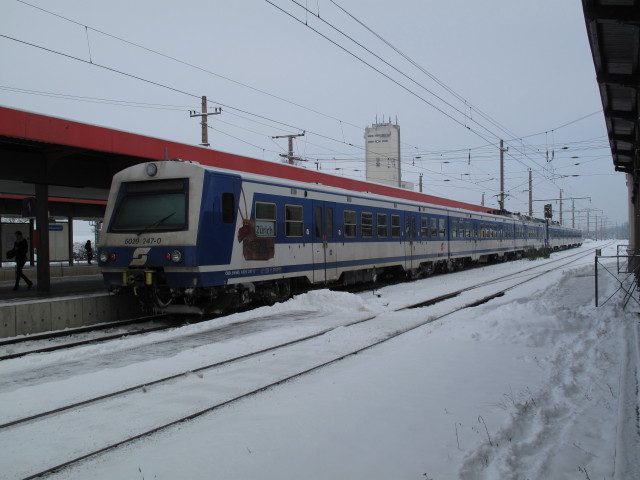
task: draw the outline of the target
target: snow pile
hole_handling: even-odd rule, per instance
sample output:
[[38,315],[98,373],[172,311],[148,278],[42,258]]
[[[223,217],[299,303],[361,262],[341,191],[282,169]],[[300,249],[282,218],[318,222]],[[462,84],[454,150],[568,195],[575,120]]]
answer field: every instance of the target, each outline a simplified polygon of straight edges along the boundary
[[[551,287],[538,298],[525,302],[516,302],[494,310],[492,314],[511,321],[501,322],[498,337],[501,342],[520,343],[530,351],[524,361],[534,362],[545,373],[540,385],[533,391],[528,387],[523,391],[505,393],[501,406],[509,416],[506,424],[493,434],[490,442],[484,443],[466,457],[460,472],[461,479],[496,478],[578,478],[578,471],[586,478],[612,478],[616,453],[616,426],[618,422],[618,398],[620,394],[620,367],[623,363],[625,322],[633,321],[614,304],[597,310],[593,305],[592,277],[582,281],[572,272],[565,275],[560,283]],[[539,355],[530,356],[539,348]],[[575,288],[581,283],[585,288]]]
[[346,292],[333,292],[327,289],[322,289],[295,296],[283,304],[275,305],[270,309],[270,313],[287,312],[293,310],[304,310],[334,314],[341,312],[370,312],[374,311],[371,307],[366,304],[364,297],[360,297]]

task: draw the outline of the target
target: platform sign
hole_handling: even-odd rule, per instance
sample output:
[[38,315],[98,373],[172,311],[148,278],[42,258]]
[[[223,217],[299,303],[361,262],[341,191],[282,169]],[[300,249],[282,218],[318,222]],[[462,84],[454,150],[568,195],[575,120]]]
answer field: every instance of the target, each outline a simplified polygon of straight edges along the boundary
[[27,197],[22,200],[22,217],[36,218],[36,197]]
[[65,261],[69,259],[69,248],[68,227],[68,223],[49,223],[49,249],[50,261]]

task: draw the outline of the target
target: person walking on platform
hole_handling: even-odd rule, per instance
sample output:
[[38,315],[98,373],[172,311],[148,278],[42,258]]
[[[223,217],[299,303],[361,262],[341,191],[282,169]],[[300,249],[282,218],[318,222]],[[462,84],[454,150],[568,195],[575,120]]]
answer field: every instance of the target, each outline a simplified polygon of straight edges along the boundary
[[92,247],[91,242],[90,240],[87,240],[84,247],[86,251],[88,262],[89,265],[91,265],[91,262],[93,258],[93,251]]
[[19,284],[21,277],[26,282],[29,289],[32,287],[33,283],[26,276],[22,271],[27,259],[28,245],[27,240],[23,238],[21,231],[16,231],[15,234],[14,251],[16,263],[16,281],[13,290],[19,290]]

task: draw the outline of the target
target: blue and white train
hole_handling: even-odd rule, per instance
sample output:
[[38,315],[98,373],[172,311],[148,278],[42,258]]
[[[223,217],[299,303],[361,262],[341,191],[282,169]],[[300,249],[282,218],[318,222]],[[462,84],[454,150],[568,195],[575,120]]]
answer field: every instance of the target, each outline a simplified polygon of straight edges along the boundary
[[270,302],[286,299],[293,289],[330,284],[350,284],[376,280],[380,275],[403,274],[418,277],[435,272],[461,268],[467,265],[520,257],[529,250],[547,247],[557,250],[582,244],[581,232],[527,217],[493,214],[285,179],[219,169],[181,161],[163,161],[136,165],[120,172],[114,177],[98,247],[99,262],[106,284],[112,288],[133,290],[149,310],[211,312],[255,300]]

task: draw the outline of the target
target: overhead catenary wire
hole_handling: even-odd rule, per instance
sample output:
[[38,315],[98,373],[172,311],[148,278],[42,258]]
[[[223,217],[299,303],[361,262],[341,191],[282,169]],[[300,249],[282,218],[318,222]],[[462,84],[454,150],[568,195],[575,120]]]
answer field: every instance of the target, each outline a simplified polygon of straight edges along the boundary
[[[347,12],[344,8],[338,6],[340,9],[386,44],[392,48],[411,63],[422,71],[461,101],[464,101],[465,111],[462,112],[441,97],[425,87],[414,79],[405,74],[397,68],[363,45],[359,42],[355,41],[352,37],[346,34],[323,18],[317,17],[320,21],[328,25],[333,29],[350,40],[363,49],[413,82],[459,113],[464,115],[466,121],[466,107],[469,102],[444,84],[427,71],[421,67],[415,62],[394,47],[371,29],[358,20],[352,15]],[[361,61],[370,66],[367,62],[365,62],[360,58],[339,45],[335,42],[308,25],[308,23],[305,23],[306,26],[357,58]],[[485,114],[482,114],[484,118],[489,120],[492,124],[510,135],[516,135],[499,124]],[[490,129],[469,117],[469,119],[499,140],[501,136],[491,131]],[[269,0],[264,0],[293,18],[299,21],[297,18],[274,4]],[[464,125],[458,121],[457,122],[478,136],[478,132],[470,128],[465,121]],[[315,15],[295,0],[290,0],[296,5]],[[432,106],[442,113],[442,111],[430,103],[428,104]],[[381,73],[379,70],[374,68],[377,72]],[[536,163],[539,168],[543,167]],[[477,111],[482,111],[475,107]],[[533,159],[529,159],[534,163]],[[525,158],[528,155],[524,154]]]
[[92,97],[52,92],[39,91],[15,87],[0,85],[0,90],[3,90],[18,93],[70,100],[126,107],[156,109],[178,111],[183,111],[193,109],[194,105],[177,105],[161,104],[123,100],[109,99],[97,97]]
[[370,27],[365,24],[344,8],[333,0],[328,0],[339,9],[364,28],[406,60],[412,65],[418,69],[430,78],[440,86],[464,104],[465,109],[464,114],[466,118],[466,109],[469,108],[470,112],[469,119],[473,121],[471,112],[473,109],[483,117],[495,126],[499,128],[504,132],[509,133],[508,130],[481,110],[451,88],[399,49],[384,38]]
[[[383,72],[365,60],[349,50],[318,30],[310,26],[307,22],[303,22],[294,15],[274,3],[270,0],[264,0],[269,4],[296,21],[304,25],[320,36],[380,74],[425,103],[489,143],[497,146],[478,131],[470,127],[427,100],[423,97]],[[323,19],[319,19],[324,23],[329,25],[336,30],[379,59],[380,57],[364,47],[359,42],[355,42],[352,38]],[[532,159],[524,152],[518,152],[538,167],[539,171],[544,172],[544,167]],[[511,153],[506,152],[508,156],[527,168],[531,167],[515,156]],[[501,137],[490,131],[487,127],[475,122],[498,139]],[[294,0],[290,0],[294,3],[307,11],[309,10]],[[381,59],[386,64],[391,66],[389,63]],[[548,181],[554,183],[552,179]],[[396,71],[396,68],[392,66]]]
[[[286,102],[339,121],[340,124],[345,123],[357,128],[361,128],[337,118],[288,100],[276,95],[224,76],[190,63],[122,38],[104,31],[86,25],[82,23],[31,4],[23,0],[17,0],[18,2],[83,27],[87,30],[90,28],[99,33],[144,50],[216,76]],[[455,96],[460,100],[465,102],[465,110],[464,115],[466,115],[466,105],[469,104],[469,108],[475,108],[476,112],[483,113],[479,108],[473,105],[439,80],[432,74],[424,69],[394,46],[387,41],[369,27],[365,25],[342,7],[332,1],[332,3],[373,34],[388,45],[422,71],[444,88]],[[307,9],[293,0],[300,7]],[[316,17],[320,18],[319,13]],[[490,117],[485,117],[491,120]]]
[[[454,91],[399,50],[374,31],[359,20],[334,1],[330,0],[336,6],[359,24],[365,28],[383,42],[420,70],[431,78],[442,87],[462,102],[464,102],[464,114],[466,118],[467,106],[470,112],[470,119],[472,120],[472,112],[474,108],[484,118],[489,121],[492,125],[496,126],[506,133],[512,135],[522,144],[522,148],[518,149],[520,154],[532,161],[524,151],[525,145],[523,138],[518,136],[485,114],[480,110]],[[329,25],[335,30],[339,32],[362,48],[371,53],[371,50],[365,47],[359,42],[355,42],[351,37],[335,27],[324,19],[320,19],[320,15],[316,15],[322,22]],[[591,114],[586,115],[555,128],[557,129],[562,128],[594,115],[601,111],[599,110]],[[545,173],[545,167],[533,161],[539,169],[545,179],[550,181],[550,183],[555,184],[553,176],[547,176]],[[549,162],[555,160],[555,148],[553,148]],[[377,54],[373,54],[377,58],[382,60],[386,65],[391,65],[383,59]],[[308,11],[306,8],[301,5],[295,0],[291,0],[292,2]],[[513,154],[509,153],[508,156],[521,163]],[[468,162],[470,165],[470,151],[468,157]],[[556,132],[552,131],[552,136]],[[465,121],[465,128],[467,126]],[[537,150],[531,149],[535,152]],[[439,96],[437,97],[442,100]]]
[[105,31],[87,25],[67,17],[35,5],[29,3],[23,0],[15,0],[18,2],[82,27],[88,30],[91,30],[111,38],[159,56],[173,61],[208,74],[241,86],[284,102],[327,118],[342,122],[355,128],[361,129],[362,127],[309,107],[248,84],[231,78],[227,76],[217,73],[205,68],[140,44]]
[[[197,68],[201,68],[182,61],[173,57],[168,56],[155,51],[154,50],[145,48],[138,45],[123,39],[121,39],[105,32],[100,31],[92,28],[92,30],[98,31],[99,33],[107,35],[113,38],[117,38],[118,40],[123,41],[129,44],[134,45],[139,48],[144,48],[148,51],[161,55],[167,58],[171,58],[171,59],[192,67]],[[327,135],[322,135],[318,133],[318,136],[341,144],[347,145],[351,147],[356,148],[362,151],[366,151],[366,148],[361,148],[356,145],[352,143],[347,142],[345,138],[343,133],[343,139],[337,139]],[[121,73],[140,80],[149,81],[143,78],[139,76],[129,74],[107,66],[98,64],[99,68],[105,68],[114,72]],[[148,81],[150,83],[161,86],[170,88],[175,91],[183,93],[190,95],[194,98],[199,98],[201,95],[195,95],[188,92],[181,91],[180,89],[174,88],[166,85],[162,85],[160,82]],[[267,116],[258,116],[266,122],[276,122],[278,121]],[[71,20],[56,14],[52,14],[73,22],[85,28],[85,31],[87,31],[87,26],[81,23]],[[329,118],[336,119],[340,124],[341,127],[343,122],[345,125],[350,124],[347,122],[330,115],[328,115]],[[237,109],[237,112],[245,113],[250,116],[256,116],[256,114],[241,109]],[[292,125],[288,126],[293,129],[300,130],[305,129],[312,133],[316,133],[311,130],[307,128],[302,128]],[[221,104],[229,109],[230,108],[236,108],[229,105],[222,104],[221,102],[216,102],[210,99],[210,103]],[[35,7],[21,0],[18,0],[19,2],[39,9],[45,11],[45,10],[38,7]],[[96,65],[92,58],[89,58],[89,62],[86,62],[96,66]],[[236,81],[228,79],[244,86],[246,85]],[[282,99],[282,97],[274,96],[274,98],[278,98],[287,101],[286,99]],[[284,125],[288,125],[284,122],[279,122]],[[473,108],[477,111],[480,110],[475,107]],[[352,124],[349,125],[360,128]],[[212,72],[213,75],[219,75]],[[70,58],[74,57],[70,56],[66,55]],[[470,149],[462,149],[466,151]],[[269,94],[268,92],[261,92]],[[252,122],[256,120],[251,119]],[[222,78],[229,78],[227,77],[221,77]],[[526,166],[522,161],[521,163]],[[257,91],[261,91],[258,88]],[[227,113],[230,113],[227,109]],[[493,145],[490,142],[489,145]],[[325,148],[324,146],[319,148]],[[255,146],[259,149],[260,147]],[[89,48],[91,46],[88,44]],[[59,51],[55,53],[60,53]],[[303,107],[303,105],[298,105]],[[464,113],[466,116],[466,111]],[[577,121],[581,119],[575,120]],[[269,95],[273,96],[272,94]]]

